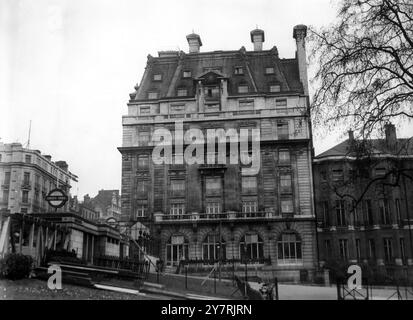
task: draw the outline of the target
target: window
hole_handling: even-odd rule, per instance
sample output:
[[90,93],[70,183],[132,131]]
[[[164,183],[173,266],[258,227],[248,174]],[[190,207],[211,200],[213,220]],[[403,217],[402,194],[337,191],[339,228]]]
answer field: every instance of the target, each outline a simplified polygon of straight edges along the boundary
[[274,68],[272,67],[266,67],[265,70],[265,74],[274,74]]
[[202,247],[202,256],[204,260],[211,260],[226,259],[226,246],[225,242],[221,237],[221,241],[218,235],[212,234],[208,235],[207,236],[203,242]]
[[332,172],[333,181],[343,181],[344,176],[343,175],[343,170],[341,169],[333,169]]
[[137,192],[139,195],[143,195],[147,194],[148,190],[148,181],[146,180],[139,180],[137,183]]
[[170,188],[172,195],[176,195],[175,196],[179,195],[183,196],[185,192],[185,180],[183,179],[174,179],[170,181]]
[[337,226],[346,226],[345,206],[345,204],[344,200],[336,200],[336,210]]
[[30,173],[28,172],[24,172],[24,177],[23,184],[25,185],[29,185],[30,183]]
[[183,78],[190,78],[191,76],[191,71],[183,71]]
[[391,238],[390,238],[384,238],[384,251],[385,261],[387,262],[391,262],[393,259],[392,240]]
[[238,93],[248,93],[249,90],[248,85],[239,85],[238,88]]
[[379,202],[379,209],[381,220],[381,222],[383,225],[387,225],[391,224],[391,218],[388,201],[385,199],[380,199]]
[[219,88],[217,86],[211,87],[209,86],[204,88],[204,92],[206,99],[214,99],[219,98]]
[[206,180],[206,193],[209,194],[217,194],[221,193],[221,178],[219,177],[207,177]]
[[273,84],[269,86],[269,91],[273,93],[276,92],[280,92],[281,89],[280,85],[276,84]]
[[289,129],[288,122],[280,121],[277,124],[277,129],[278,139],[288,139],[289,137]]
[[162,74],[154,74],[153,76],[153,80],[156,81],[161,81],[162,79]]
[[149,140],[150,136],[149,131],[139,131],[138,140],[140,145],[141,144],[146,144],[148,143],[150,139]]
[[282,234],[278,242],[278,264],[296,264],[302,262],[302,250],[301,245],[302,247],[301,241],[296,234],[290,233]]
[[142,218],[147,216],[147,209],[148,211],[147,205],[143,204],[138,204],[136,208],[136,218]]
[[359,226],[361,224],[361,220],[360,217],[359,212],[356,201],[353,201],[352,204],[352,220],[354,226]]
[[239,109],[242,110],[250,110],[254,109],[254,100],[240,100],[239,103]]
[[281,199],[281,213],[286,214],[290,214],[294,212],[293,203],[292,199]]
[[151,111],[150,106],[141,106],[139,109],[139,115],[147,115],[151,113]]
[[0,154],[0,162],[2,162],[2,154]]
[[171,203],[170,208],[170,215],[181,215],[185,214],[185,207],[184,203]]
[[29,192],[27,190],[23,190],[22,193],[22,202],[24,203],[28,203],[28,198]]
[[263,242],[259,235],[257,234],[246,234],[241,238],[240,245],[240,255],[243,261],[245,259],[250,260],[256,260],[262,258],[263,258]]
[[346,239],[339,239],[339,254],[341,259],[343,260],[347,260],[348,258],[348,240]]
[[380,168],[375,168],[374,172],[376,177],[380,177],[385,175],[386,173],[386,169],[382,167],[378,167]]
[[185,111],[185,105],[183,104],[175,104],[170,106],[170,112],[173,113],[184,113]]
[[327,259],[331,257],[331,244],[330,240],[324,240],[325,257]]
[[279,163],[282,164],[289,164],[290,162],[290,154],[289,150],[285,150],[285,149],[283,150],[279,150]]
[[322,201],[322,207],[323,225],[324,227],[328,227],[330,224],[329,214],[328,201],[324,201],[323,203]]
[[249,201],[242,201],[242,212],[245,213],[254,213],[258,211],[257,206],[257,201],[251,201],[247,200]]
[[177,96],[186,96],[188,95],[187,90],[186,88],[178,88],[177,91]]
[[241,66],[238,66],[234,67],[234,74],[238,75],[242,75],[243,73],[243,68]]
[[141,155],[139,156],[138,157],[138,169],[148,169],[149,167],[149,156],[147,155]]
[[256,193],[257,191],[257,177],[253,176],[243,176],[242,179],[242,192],[245,193]]
[[286,108],[287,106],[287,99],[276,99],[276,107],[279,108]]
[[158,93],[156,92],[148,92],[148,99],[157,99],[158,97]]
[[31,163],[32,162],[31,159],[31,155],[25,155],[25,162],[27,163]]
[[371,200],[365,200],[364,203],[364,210],[366,222],[369,226],[372,226],[374,223],[373,218],[373,214],[372,209]]
[[5,172],[4,185],[8,185],[10,184],[11,176],[11,172]]
[[206,214],[210,215],[215,214],[220,214],[221,212],[221,206],[220,202],[207,202],[206,205]]
[[400,206],[400,200],[398,199],[396,199],[395,202],[396,211],[397,223],[400,224],[402,223],[402,220]]
[[280,174],[280,189],[281,193],[291,193],[292,191],[292,183],[291,174],[287,174],[283,173],[285,174]]
[[369,239],[368,242],[369,249],[368,254],[370,259],[374,259],[376,256],[375,243],[374,239]]
[[5,203],[9,202],[8,201],[9,195],[9,190],[3,190],[3,197],[2,201]]
[[400,238],[399,240],[400,244],[400,252],[403,265],[404,264],[406,264],[407,260],[406,260],[405,243],[404,238]]
[[361,246],[360,239],[356,239],[355,241],[356,257],[359,262],[361,258]]

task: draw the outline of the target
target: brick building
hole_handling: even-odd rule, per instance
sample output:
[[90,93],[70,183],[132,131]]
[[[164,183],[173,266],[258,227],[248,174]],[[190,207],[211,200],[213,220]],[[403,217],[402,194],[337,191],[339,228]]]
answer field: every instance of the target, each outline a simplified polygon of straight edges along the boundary
[[314,162],[314,175],[318,229],[318,246],[320,262],[322,265],[330,262],[368,264],[375,274],[393,277],[403,277],[412,275],[412,233],[411,226],[413,219],[413,197],[413,185],[411,176],[413,171],[413,139],[398,139],[394,125],[388,124],[385,128],[385,138],[362,141],[354,139],[353,132],[349,131],[349,138],[343,142],[315,157]]
[[[130,95],[127,115],[123,116],[123,143],[119,150],[122,155],[122,214],[124,220],[140,221],[150,228],[151,237],[158,239],[158,256],[171,268],[177,266],[181,260],[203,260],[203,265],[228,260],[247,261],[249,266],[289,279],[298,279],[301,270],[313,271],[316,265],[315,226],[311,164],[312,150],[311,124],[308,115],[308,88],[305,45],[306,27],[302,25],[294,27],[293,34],[297,47],[296,58],[280,59],[276,46],[269,50],[263,50],[264,31],[256,29],[250,35],[255,50],[249,52],[244,48],[232,51],[200,52],[201,40],[198,34],[188,34],[189,53],[174,51],[162,51],[157,58],[150,55],[141,82]],[[260,129],[260,139],[257,172],[242,170],[247,166],[240,162],[231,163],[232,150],[227,136],[225,140],[224,163],[213,164],[208,160],[220,158],[221,154],[207,151],[201,158],[206,161],[163,164],[153,162],[154,132],[158,129],[168,129],[174,138],[171,144],[174,157],[186,154],[190,141],[185,138],[183,146],[179,146],[179,136],[173,133],[180,123],[185,133],[190,128],[203,135],[209,129],[224,129],[227,134],[232,128],[237,133],[247,128],[251,138],[252,129]]]
[[[70,172],[66,161],[59,161],[53,162],[50,155],[44,155],[38,150],[34,150],[25,148],[19,143],[12,143],[8,144],[0,143],[0,181],[1,185],[0,204],[0,211],[8,211],[11,213],[34,213],[52,211],[56,211],[44,199],[48,192],[57,187],[61,188],[69,195],[72,180],[77,182],[77,176]],[[58,209],[59,212],[67,211],[69,207],[69,202],[63,207]]]

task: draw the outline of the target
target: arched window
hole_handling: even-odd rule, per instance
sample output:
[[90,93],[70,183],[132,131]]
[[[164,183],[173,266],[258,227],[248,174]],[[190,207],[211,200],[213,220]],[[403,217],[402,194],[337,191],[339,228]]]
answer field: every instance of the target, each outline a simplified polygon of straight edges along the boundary
[[247,234],[242,237],[240,243],[240,257],[243,259],[255,260],[259,259],[264,258],[263,249],[263,242],[261,238],[257,233],[252,233],[254,234]]
[[221,237],[221,241],[220,242],[219,235],[215,234],[210,234],[206,236],[202,245],[202,256],[204,260],[211,260],[226,259],[226,246],[225,242]]
[[189,244],[187,239],[182,235],[172,235],[168,241],[166,245],[166,264],[168,265],[177,266],[181,260],[184,260],[189,259]]
[[278,240],[278,264],[298,264],[302,263],[302,243],[300,238],[294,233],[282,233]]

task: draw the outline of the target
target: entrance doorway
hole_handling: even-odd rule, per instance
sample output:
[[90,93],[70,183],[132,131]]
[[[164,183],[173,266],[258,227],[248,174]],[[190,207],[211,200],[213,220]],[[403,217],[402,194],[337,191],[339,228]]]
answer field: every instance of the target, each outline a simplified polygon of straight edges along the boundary
[[172,236],[166,245],[166,265],[169,266],[178,266],[179,262],[182,260],[188,259],[189,246],[188,242],[183,235],[175,235],[177,236]]

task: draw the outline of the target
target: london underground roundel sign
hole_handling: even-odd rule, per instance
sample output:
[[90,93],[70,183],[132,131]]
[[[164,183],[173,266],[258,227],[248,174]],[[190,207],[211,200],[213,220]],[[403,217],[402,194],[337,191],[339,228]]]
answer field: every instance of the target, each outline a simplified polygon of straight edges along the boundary
[[58,208],[63,207],[68,200],[68,198],[66,194],[65,194],[63,190],[57,188],[50,191],[45,198],[45,199],[49,204],[51,206],[55,208]]

